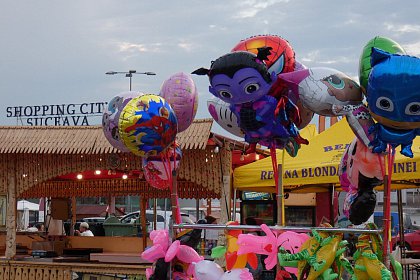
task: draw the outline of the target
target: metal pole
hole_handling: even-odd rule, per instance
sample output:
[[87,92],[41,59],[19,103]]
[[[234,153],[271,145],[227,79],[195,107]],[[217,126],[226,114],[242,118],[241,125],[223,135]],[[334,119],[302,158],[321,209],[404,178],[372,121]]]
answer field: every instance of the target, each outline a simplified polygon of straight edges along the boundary
[[199,207],[199,199],[196,199],[196,221],[198,221],[200,219],[199,214],[200,214]]
[[[384,175],[384,193],[383,214],[384,212],[383,220],[384,230],[383,237],[384,235],[383,242],[383,262],[388,269],[389,267],[389,256],[390,250],[389,246],[390,224],[390,187],[388,183],[388,175]],[[384,168],[387,168],[386,164]]]
[[[320,232],[343,233],[349,233],[372,234],[380,234],[384,231],[382,229],[372,230],[368,229],[346,228],[338,228],[316,227],[302,227],[282,226],[277,226],[269,226],[270,229],[274,231],[284,231],[307,232],[311,232],[313,229]],[[214,224],[173,224],[172,227],[174,229],[195,229],[218,230],[247,230],[245,231],[254,230],[261,230],[261,226],[251,225],[236,225]]]
[[233,204],[233,209],[232,220],[235,221],[236,221],[236,214],[237,210],[236,212],[237,195],[237,190],[235,187],[234,191]]
[[397,191],[398,210],[399,222],[399,228],[400,242],[401,254],[401,258],[405,257],[406,246],[405,245],[404,226],[404,221],[402,203],[402,193],[400,189],[398,190]]
[[157,200],[155,197],[153,200],[153,206],[154,222],[153,229],[156,230],[157,228]]
[[132,75],[130,72],[129,77],[130,82],[129,89],[131,92],[132,88]]
[[282,164],[279,164],[278,167],[278,176],[277,181],[278,179],[278,184],[277,201],[277,225],[279,225],[284,226],[283,211],[283,191],[282,182],[283,178],[282,173]]

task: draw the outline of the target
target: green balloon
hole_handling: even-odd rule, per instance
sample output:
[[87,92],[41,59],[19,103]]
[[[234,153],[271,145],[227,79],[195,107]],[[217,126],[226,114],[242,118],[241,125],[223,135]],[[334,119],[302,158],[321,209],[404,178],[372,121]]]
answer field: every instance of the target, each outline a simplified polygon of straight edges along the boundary
[[402,54],[406,54],[405,50],[396,42],[391,39],[385,37],[377,36],[371,40],[364,46],[359,62],[359,81],[362,88],[364,92],[367,87],[369,75],[371,71],[371,59],[372,47],[374,47],[383,50],[392,54],[396,54],[397,53]]

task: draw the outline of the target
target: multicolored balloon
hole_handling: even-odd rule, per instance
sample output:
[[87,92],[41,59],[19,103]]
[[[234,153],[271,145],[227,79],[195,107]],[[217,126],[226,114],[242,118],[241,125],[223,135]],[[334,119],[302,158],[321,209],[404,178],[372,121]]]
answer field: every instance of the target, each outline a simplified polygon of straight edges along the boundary
[[123,152],[130,152],[124,145],[121,141],[118,128],[118,123],[120,115],[123,109],[128,102],[133,98],[143,95],[143,93],[132,91],[122,92],[115,96],[108,104],[109,105],[105,107],[102,120],[102,125],[104,134],[106,138],[112,146],[118,149]]
[[401,154],[408,157],[413,157],[413,153],[411,149],[412,142],[420,133],[420,58],[405,55],[391,54],[373,47],[372,54],[372,70],[369,76],[367,91],[367,97],[370,113],[377,123],[370,128],[370,132],[374,134],[375,139],[371,142],[373,152],[378,153],[385,152],[389,143],[394,148],[401,145]]
[[373,189],[383,183],[383,177],[381,167],[383,164],[382,156],[372,153],[369,148],[362,143],[358,138],[355,138],[351,144],[347,148],[340,162],[339,173],[340,183],[344,191],[347,192],[343,207],[343,212],[353,224],[358,225],[366,222],[373,213],[376,205],[376,196]]
[[257,55],[249,52],[239,51],[227,54],[219,58],[213,62],[210,69],[200,68],[193,72],[193,74],[204,75],[209,75],[210,83],[209,91],[218,98],[230,104],[230,108],[236,116],[238,120],[238,125],[245,133],[245,141],[251,144],[247,152],[254,152],[257,141],[262,145],[275,146],[282,149],[292,136],[299,143],[306,143],[308,142],[300,137],[295,124],[300,124],[300,117],[297,107],[288,99],[286,90],[286,95],[276,93],[276,88],[272,87],[277,78],[276,72],[269,73],[264,61],[270,53],[270,49],[266,48],[260,48]]
[[366,91],[368,82],[369,75],[372,67],[371,62],[372,48],[377,48],[393,54],[406,54],[405,49],[396,42],[391,39],[385,37],[377,36],[372,39],[364,46],[359,62],[359,81],[363,91]]
[[268,47],[272,48],[265,62],[270,73],[274,71],[277,75],[278,74],[286,72],[291,72],[295,70],[295,54],[291,46],[288,41],[276,35],[258,35],[243,40],[236,45],[232,50],[232,52],[237,51],[247,51],[257,55],[259,48]]
[[145,176],[146,181],[153,187],[159,189],[168,189],[171,184],[170,177],[172,170],[178,168],[182,157],[182,150],[178,147],[175,148],[175,155],[174,153],[174,149],[172,146],[163,151],[160,155],[154,156],[144,157],[142,161],[142,166],[143,172]]
[[238,125],[238,120],[235,114],[231,110],[229,104],[219,99],[214,98],[214,99],[207,101],[208,110],[211,115],[216,122],[223,128],[227,131],[234,135],[238,137],[243,137],[246,135],[243,131]]
[[178,121],[178,132],[181,132],[187,129],[191,124],[196,114],[198,105],[198,92],[195,84],[190,75],[182,72],[173,75],[164,82],[161,88],[160,95],[170,104],[174,111]]
[[174,112],[170,105],[161,97],[153,94],[146,94],[142,96],[134,98],[126,105],[121,114],[119,120],[119,130],[120,136],[125,146],[133,153],[142,157],[155,156],[159,154],[167,148],[175,139],[177,131],[177,120]]
[[367,109],[362,103],[363,97],[362,91],[356,81],[339,71],[331,68],[316,67],[288,73],[279,74],[279,79],[286,82],[291,90],[297,93],[302,103],[302,107],[306,108],[320,115],[329,116],[345,116],[350,126],[357,136],[368,146],[372,138],[369,137],[368,128],[373,125],[373,121]]

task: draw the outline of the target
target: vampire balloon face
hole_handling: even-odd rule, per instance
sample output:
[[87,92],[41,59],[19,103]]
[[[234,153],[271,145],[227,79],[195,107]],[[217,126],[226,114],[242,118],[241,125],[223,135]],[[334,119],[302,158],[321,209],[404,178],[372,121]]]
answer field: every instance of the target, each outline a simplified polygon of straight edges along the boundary
[[212,94],[226,102],[232,104],[241,104],[257,100],[268,93],[271,86],[276,79],[274,71],[271,76],[271,82],[267,82],[257,70],[253,68],[242,68],[234,73],[233,77],[223,74],[217,74],[211,77],[210,80],[211,85],[209,90]]

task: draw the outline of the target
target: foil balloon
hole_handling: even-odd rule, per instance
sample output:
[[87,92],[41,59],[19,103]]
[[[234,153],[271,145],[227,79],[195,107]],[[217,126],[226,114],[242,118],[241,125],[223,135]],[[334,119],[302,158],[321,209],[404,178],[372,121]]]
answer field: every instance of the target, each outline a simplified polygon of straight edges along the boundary
[[[297,93],[302,104],[300,108],[304,107],[320,115],[329,116],[345,116],[350,126],[357,136],[368,146],[373,137],[369,137],[369,127],[374,124],[368,110],[362,102],[363,96],[361,89],[357,83],[345,74],[337,70],[331,68],[317,67],[293,72],[280,74],[279,79],[287,83],[289,87],[293,92]],[[306,114],[306,122],[311,116]]]
[[298,93],[299,97],[307,108],[318,114],[328,116],[334,116],[333,107],[335,105],[357,105],[361,103],[363,99],[363,96],[359,86],[356,82],[342,72],[331,68],[316,67],[288,73],[280,74],[279,78],[286,82],[293,91]]
[[341,160],[339,168],[339,173],[340,183],[344,191],[347,191],[343,207],[343,212],[353,224],[358,225],[366,222],[373,213],[376,205],[376,196],[373,188],[383,183],[383,177],[381,167],[383,164],[382,157],[371,152],[368,147],[363,144],[358,138],[355,138],[351,144],[347,148]]
[[243,137],[246,135],[243,131],[238,125],[238,120],[235,114],[230,110],[229,104],[219,99],[214,99],[207,101],[208,110],[214,120],[224,129],[230,133],[238,137]]
[[377,48],[393,54],[406,54],[405,50],[396,42],[391,39],[385,37],[377,36],[372,39],[364,46],[359,62],[359,81],[361,86],[364,91],[367,89],[368,79],[372,68],[371,63],[372,48]]
[[121,114],[119,120],[119,132],[124,145],[133,153],[142,157],[155,156],[165,150],[175,139],[177,131],[177,120],[174,112],[171,107],[162,97],[152,94],[148,94],[133,99],[126,105]]
[[210,84],[209,91],[218,98],[230,104],[230,107],[238,120],[238,125],[245,133],[245,141],[251,144],[247,152],[255,152],[256,143],[267,146],[275,146],[282,149],[291,137],[298,143],[306,143],[308,142],[300,137],[295,124],[300,124],[300,119],[299,112],[295,104],[289,100],[287,96],[277,92],[277,87],[272,88],[277,78],[276,72],[269,72],[264,62],[270,53],[270,48],[260,48],[257,55],[249,52],[239,51],[227,54],[219,58],[213,62],[210,69],[200,68],[193,72],[193,74],[208,75],[210,80]]
[[119,118],[122,111],[125,106],[131,99],[143,94],[139,92],[130,91],[120,93],[113,98],[107,105],[104,110],[102,121],[102,125],[104,134],[106,138],[112,146],[118,149],[123,152],[129,152],[129,150],[125,147],[120,138],[118,127]]
[[385,152],[388,144],[394,147],[401,146],[401,154],[408,157],[413,157],[413,153],[411,148],[412,142],[420,133],[420,58],[403,55],[391,54],[373,47],[372,54],[372,70],[369,76],[367,91],[367,99],[370,112],[377,123],[370,128],[370,132],[374,135],[374,139],[371,143],[373,152],[378,153]]
[[178,132],[181,132],[187,129],[191,124],[196,114],[198,105],[198,92],[195,84],[190,75],[182,72],[173,75],[164,82],[161,88],[160,95],[170,104],[174,111],[178,121]]
[[142,167],[145,178],[148,183],[153,187],[159,189],[167,189],[171,186],[170,173],[173,170],[178,168],[182,157],[182,150],[178,147],[175,148],[175,156],[174,153],[174,147],[170,147],[163,151],[160,155],[154,156],[143,157],[142,162]]
[[270,73],[274,71],[277,75],[284,72],[290,72],[295,70],[295,54],[291,46],[288,41],[284,39],[279,36],[273,35],[258,35],[243,40],[236,45],[231,51],[247,51],[255,54],[256,56],[258,53],[258,49],[265,47],[271,47],[270,55],[267,56],[266,64]]

